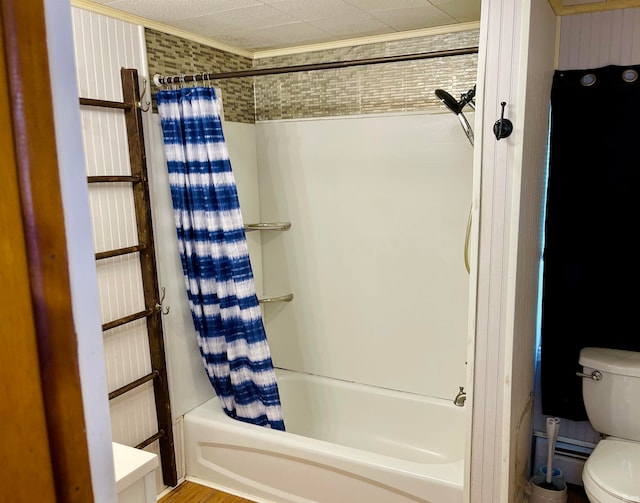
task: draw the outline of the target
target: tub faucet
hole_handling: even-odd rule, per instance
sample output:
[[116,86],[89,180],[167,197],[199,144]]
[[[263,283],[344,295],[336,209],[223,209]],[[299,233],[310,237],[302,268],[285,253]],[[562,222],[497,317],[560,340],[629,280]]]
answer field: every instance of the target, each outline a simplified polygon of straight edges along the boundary
[[454,400],[453,401],[454,405],[458,406],[459,407],[463,407],[465,403],[466,399],[466,394],[464,390],[464,387],[459,387],[459,391]]

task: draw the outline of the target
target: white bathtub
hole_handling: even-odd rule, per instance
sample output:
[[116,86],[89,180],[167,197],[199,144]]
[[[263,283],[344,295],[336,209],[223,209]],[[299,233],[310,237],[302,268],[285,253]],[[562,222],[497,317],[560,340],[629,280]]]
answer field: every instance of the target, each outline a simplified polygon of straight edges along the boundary
[[287,432],[270,430],[230,419],[221,410],[216,397],[185,415],[184,428],[187,477],[213,487],[260,502],[295,503],[401,503],[407,502],[462,503],[464,448],[464,409],[455,406],[450,402],[314,376],[278,370],[278,380]]

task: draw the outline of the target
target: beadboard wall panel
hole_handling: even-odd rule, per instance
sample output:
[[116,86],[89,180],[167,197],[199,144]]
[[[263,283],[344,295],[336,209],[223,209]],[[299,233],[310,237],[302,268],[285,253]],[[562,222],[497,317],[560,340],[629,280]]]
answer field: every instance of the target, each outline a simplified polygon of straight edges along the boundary
[[[81,116],[83,136],[85,146],[86,164],[92,175],[108,176],[113,175],[125,175],[130,172],[124,116],[120,110],[106,109],[101,109],[94,107],[81,106]],[[80,95],[84,97],[90,97],[87,95]]]
[[[114,183],[107,186],[102,184],[92,184],[89,188],[89,197],[92,216],[94,223],[94,244],[96,252],[101,252],[131,246],[137,244],[137,229],[134,212],[134,200],[130,185],[125,183]],[[109,218],[100,217],[109,214]]]
[[147,76],[143,29],[138,26],[81,9],[72,8],[72,13],[79,92],[80,96],[89,98],[119,101],[123,100],[120,79],[120,71],[121,67],[130,68],[136,68],[141,76]]
[[[116,101],[123,101],[120,68],[134,68],[138,70],[142,93],[148,76],[144,32],[142,27],[73,7],[72,12],[79,93],[80,97]],[[131,175],[128,145],[124,115],[121,110],[82,106],[81,112],[87,176]],[[129,183],[89,184],[89,199],[93,228],[94,247],[96,252],[118,249],[138,244],[134,200],[130,182]],[[138,254],[132,254],[97,261],[99,298],[102,324],[145,310],[141,268]],[[111,392],[151,372],[151,368],[146,320],[140,320],[104,332],[103,339],[108,391]],[[110,401],[110,414],[113,441],[133,447],[158,432],[153,384],[150,382]],[[163,489],[162,475],[158,467],[156,478],[159,493]],[[144,449],[158,454],[157,441]]]
[[108,391],[111,392],[151,372],[151,365],[149,357],[149,346],[145,320],[138,320],[124,326],[115,328],[109,331],[105,335],[103,344],[107,363],[107,369],[109,387]]
[[563,70],[595,68],[610,65],[625,65],[640,64],[640,8],[630,8],[601,12],[564,16],[561,20],[559,59],[558,68]]
[[[125,255],[127,256],[109,258],[99,261],[97,267],[99,291],[101,303],[101,314],[103,323],[107,323],[137,312],[143,311],[145,307],[142,286],[142,279],[139,259],[137,254]],[[97,228],[101,222],[97,221]]]

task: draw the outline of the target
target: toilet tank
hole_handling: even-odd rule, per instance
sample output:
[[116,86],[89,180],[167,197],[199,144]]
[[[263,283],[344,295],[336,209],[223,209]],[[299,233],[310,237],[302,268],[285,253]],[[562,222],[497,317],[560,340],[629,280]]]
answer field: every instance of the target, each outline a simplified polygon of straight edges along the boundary
[[581,350],[579,361],[584,373],[591,374],[595,371],[599,371],[603,375],[599,381],[587,378],[582,379],[583,398],[589,421],[595,430],[604,434],[630,440],[640,441],[640,352],[588,347]]

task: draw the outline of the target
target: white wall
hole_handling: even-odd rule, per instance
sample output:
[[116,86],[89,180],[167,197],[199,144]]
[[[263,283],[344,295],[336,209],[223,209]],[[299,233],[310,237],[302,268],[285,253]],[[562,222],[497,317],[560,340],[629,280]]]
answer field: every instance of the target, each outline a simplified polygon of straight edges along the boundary
[[[143,27],[73,7],[72,21],[76,60],[78,91],[80,97],[106,100],[123,101],[120,68],[136,68],[141,80],[148,77]],[[84,175],[130,175],[128,146],[124,116],[120,110],[82,106],[80,112],[86,160],[86,171],[76,173],[87,187]],[[92,185],[88,189],[94,251],[99,252],[137,244],[138,240],[132,189],[128,184]],[[105,323],[145,309],[140,261],[137,254],[98,261],[93,267],[97,274],[101,322]],[[107,392],[112,391],[150,373],[151,367],[146,321],[138,321],[104,332],[100,340],[107,381]],[[112,440],[132,447],[158,432],[153,384],[149,382],[109,402]],[[156,470],[157,491],[164,489],[161,469]],[[144,449],[159,455],[158,441]]]
[[106,378],[100,321],[96,272],[89,214],[87,185],[83,175],[85,171],[80,116],[78,109],[78,89],[74,81],[69,76],[74,75],[76,69],[73,54],[72,23],[68,3],[49,0],[44,3],[45,10],[52,97],[56,135],[56,142],[65,225],[73,315],[78,341],[78,359],[93,491],[95,503],[110,503],[116,500],[115,475],[113,462]]
[[[477,137],[475,156],[474,205],[478,201],[480,214],[477,251],[477,269],[471,285],[473,329],[475,340],[474,355],[470,357],[473,372],[472,421],[469,425],[471,461],[465,465],[465,501],[519,502],[525,500],[526,467],[530,445],[530,421],[534,367],[535,325],[537,302],[537,270],[540,254],[540,210],[544,187],[545,151],[550,81],[554,62],[555,16],[546,0],[483,0],[482,5],[478,84]],[[497,141],[491,129],[500,116],[501,102],[506,102],[505,116],[514,123],[513,135]]]
[[627,65],[640,64],[640,8],[631,8],[567,16],[563,16],[561,20],[560,42],[558,68],[563,70],[596,68],[609,65]]
[[292,221],[290,232],[263,232],[263,268],[265,295],[295,294],[290,304],[269,304],[264,307],[267,334],[275,366],[453,400],[459,386],[465,386],[468,294],[468,277],[463,260],[464,237],[471,201],[472,150],[455,116],[449,112],[264,122],[256,125],[259,166],[261,214],[263,221]]

